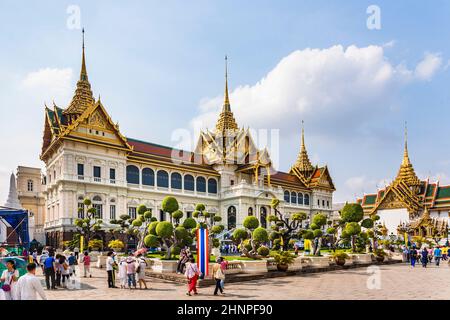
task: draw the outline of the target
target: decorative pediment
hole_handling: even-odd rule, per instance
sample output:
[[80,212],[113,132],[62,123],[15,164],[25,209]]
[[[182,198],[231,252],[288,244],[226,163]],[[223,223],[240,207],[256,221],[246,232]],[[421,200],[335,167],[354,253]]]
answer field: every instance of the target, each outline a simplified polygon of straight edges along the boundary
[[392,190],[389,190],[389,191],[380,203],[377,210],[392,209],[397,209],[404,208],[406,207],[404,203],[398,198]]

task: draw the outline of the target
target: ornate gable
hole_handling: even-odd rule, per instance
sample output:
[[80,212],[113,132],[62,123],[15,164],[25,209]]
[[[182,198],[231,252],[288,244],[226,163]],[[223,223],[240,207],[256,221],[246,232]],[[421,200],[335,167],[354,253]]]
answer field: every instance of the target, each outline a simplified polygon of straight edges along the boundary
[[126,138],[120,133],[118,125],[114,123],[106,111],[103,105],[99,99],[92,107],[88,109],[71,124],[67,128],[62,134],[60,138],[69,139],[80,139],[94,141],[98,144],[102,144],[111,145],[131,150],[133,149],[128,143]]

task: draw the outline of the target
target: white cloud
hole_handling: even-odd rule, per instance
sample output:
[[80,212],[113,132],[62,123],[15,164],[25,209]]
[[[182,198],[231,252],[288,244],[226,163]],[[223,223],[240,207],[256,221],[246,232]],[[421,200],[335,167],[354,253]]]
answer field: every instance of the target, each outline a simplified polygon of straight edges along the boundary
[[[231,94],[231,102],[235,117],[240,125],[244,124],[256,128],[282,128],[282,135],[298,134],[301,119],[305,120],[308,128],[317,128],[314,133],[333,139],[340,134],[354,134],[354,127],[363,126],[365,120],[389,110],[391,100],[397,91],[412,81],[429,80],[440,67],[441,56],[433,54],[427,54],[414,70],[408,69],[405,64],[393,65],[385,56],[383,47],[374,45],[360,48],[355,46],[344,47],[339,45],[324,49],[307,49],[295,51],[285,57],[267,74],[255,84],[238,86]],[[193,127],[213,127],[222,106],[222,96],[201,100],[199,108],[200,114],[190,121]],[[342,124],[347,120],[351,126]]]
[[424,80],[429,81],[441,67],[442,65],[442,58],[440,54],[432,53],[426,53],[423,60],[419,62],[415,69],[415,76],[420,80]]
[[44,68],[37,71],[30,72],[24,77],[22,82],[23,88],[29,94],[43,101],[47,101],[49,102],[53,100],[57,101],[61,103],[66,103],[69,98],[71,93],[73,93],[73,89],[71,83],[73,72],[71,68],[65,68],[61,69],[53,68]]
[[364,175],[360,175],[362,176],[357,176],[351,177],[344,181],[344,186],[346,191],[343,198],[349,201],[353,200],[357,197],[361,197],[365,194],[370,193],[375,193],[379,189],[381,189],[387,186],[392,182],[392,178],[385,178],[380,180],[370,179]]

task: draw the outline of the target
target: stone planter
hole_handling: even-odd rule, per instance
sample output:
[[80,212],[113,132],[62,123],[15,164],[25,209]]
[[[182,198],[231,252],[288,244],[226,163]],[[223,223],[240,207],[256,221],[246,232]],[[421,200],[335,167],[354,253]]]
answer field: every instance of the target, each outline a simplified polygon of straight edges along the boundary
[[243,260],[241,261],[242,271],[244,273],[264,273],[268,272],[267,264],[267,260]]
[[371,254],[351,254],[351,262],[354,264],[369,264],[373,261],[372,260]]
[[153,258],[148,260],[149,268],[152,272],[159,273],[176,273],[177,265],[178,261],[174,260],[165,260],[155,259]]
[[298,271],[302,269],[302,262],[301,257],[296,257],[293,263],[289,265],[289,271]]
[[325,256],[321,257],[322,256],[313,256],[309,257],[307,256],[301,258],[302,266],[306,267],[321,268],[325,268],[330,266],[330,258]]

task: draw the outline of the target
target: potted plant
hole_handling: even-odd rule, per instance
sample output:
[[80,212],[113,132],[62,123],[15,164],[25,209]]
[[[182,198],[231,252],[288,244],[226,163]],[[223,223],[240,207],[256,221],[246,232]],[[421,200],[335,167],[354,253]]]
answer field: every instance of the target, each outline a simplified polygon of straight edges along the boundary
[[295,256],[288,251],[281,251],[273,254],[272,257],[274,258],[275,262],[277,265],[277,269],[278,271],[282,271],[284,272],[288,270],[289,265],[293,263],[295,259]]
[[374,255],[377,262],[383,262],[385,258],[387,255],[387,253],[382,249],[377,249],[374,251]]
[[121,240],[111,240],[108,244],[108,248],[109,248],[117,252],[121,252],[123,249],[125,245],[124,244]]
[[345,264],[346,259],[349,259],[350,257],[347,253],[343,252],[334,252],[331,257],[335,262],[336,264],[340,266],[344,266]]
[[103,247],[103,241],[101,240],[95,239],[88,241],[88,247],[95,251],[100,251]]

